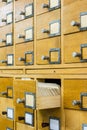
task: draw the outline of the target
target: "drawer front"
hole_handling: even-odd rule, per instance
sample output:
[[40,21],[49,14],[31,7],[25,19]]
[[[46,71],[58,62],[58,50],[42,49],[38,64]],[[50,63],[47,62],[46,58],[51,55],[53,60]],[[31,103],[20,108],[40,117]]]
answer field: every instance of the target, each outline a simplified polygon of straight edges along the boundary
[[[57,50],[55,49],[60,49],[60,37],[57,37],[53,38],[41,40],[38,40],[37,43],[37,64],[56,64],[54,63],[59,64],[60,62],[60,50],[55,51]],[[53,52],[50,50],[54,49],[54,51]]]
[[[1,31],[1,33],[0,33],[0,46],[7,46],[7,45],[12,45],[13,44],[13,38],[12,38],[12,35],[11,35],[11,40],[10,41],[8,41],[8,37],[7,36],[8,34],[12,34],[12,25],[10,25],[0,28]],[[11,43],[10,41],[12,41]],[[8,42],[10,43],[8,44]],[[11,44],[12,43],[12,44]]]
[[0,90],[0,97],[12,98],[13,96],[13,78],[0,78],[0,85],[1,83]]
[[[16,55],[15,53],[16,57],[15,55],[16,60],[15,58],[16,62],[16,65],[28,65],[26,64],[32,65],[33,63],[34,58],[33,55],[33,42],[30,42],[30,43],[16,44]],[[29,59],[27,62],[26,56],[28,56],[28,60]],[[21,47],[21,51],[20,49]],[[20,50],[20,51],[19,52],[19,50]],[[31,54],[28,54],[29,53]]]
[[24,130],[26,129],[29,130],[27,129],[31,130],[35,130],[35,128],[31,126],[20,123],[16,123],[16,130]]
[[14,122],[10,120],[2,117],[0,117],[0,129],[3,130],[9,130],[7,128],[11,129],[12,130],[14,129],[13,123]]
[[25,15],[20,15],[21,12],[24,12],[25,14],[25,7],[30,4],[33,3],[33,0],[25,0],[27,1],[23,0],[19,0],[15,2],[15,8],[16,6],[15,15],[16,21],[19,21],[25,18]]
[[65,79],[64,82],[64,106],[65,108],[76,109],[85,109],[86,105],[84,101],[85,100],[86,102],[86,97],[85,93],[87,93],[87,86],[86,88],[87,84],[87,80],[85,79],[76,79],[78,80],[72,79]]
[[37,3],[36,7],[37,5],[37,15],[40,14],[50,11],[54,11],[55,9],[60,8],[60,0],[55,0],[55,2],[52,0],[47,0],[49,1],[43,0],[39,0],[41,1],[37,1],[36,5]]
[[0,65],[3,66],[7,66],[15,64],[14,63],[14,58],[13,51],[13,47],[2,47],[4,48],[0,48]]
[[[41,39],[50,37],[60,35],[60,9],[58,10],[54,10],[56,11],[49,12],[45,14],[37,16],[37,39]],[[45,21],[44,19],[45,17]],[[51,26],[52,25],[54,26]]]
[[64,62],[67,63],[77,63],[81,62],[79,63],[87,62],[87,37],[86,39],[87,32],[82,32],[80,33],[68,35],[67,34],[64,38]]
[[[63,14],[64,20],[63,21],[63,25],[64,31],[63,29],[64,34],[66,34],[76,32],[83,30],[86,30],[87,26],[85,22],[87,15],[86,16],[87,9],[86,0],[79,0],[77,1],[76,1],[71,4],[64,6]],[[84,16],[86,17],[81,17]],[[77,7],[78,5],[78,9]]]
[[7,20],[8,18],[7,17],[9,13],[13,12],[13,2],[9,3],[5,2],[1,2],[0,5],[0,26],[5,26],[7,24]]
[[[27,41],[32,41],[34,36],[32,35],[34,34],[33,31],[34,30],[33,25],[33,18],[29,18],[29,19],[24,20],[20,22],[17,22],[15,25],[15,42],[18,43],[22,43]],[[31,31],[27,32],[26,32],[28,29]],[[27,38],[28,38],[30,39],[28,40]],[[19,28],[18,29],[18,27],[19,27]],[[31,29],[32,30],[30,30],[30,29]],[[30,37],[28,37],[28,36],[29,36]],[[26,30],[26,31],[25,31],[25,30]]]
[[[1,116],[6,118],[7,119],[15,120],[14,119],[14,113],[13,100],[12,99],[8,99],[6,98],[0,97],[0,106],[1,104],[0,110],[0,114]],[[13,114],[10,114],[11,113]]]
[[71,4],[77,1],[74,0],[70,0],[72,1],[66,0],[64,0],[64,6],[67,5]]

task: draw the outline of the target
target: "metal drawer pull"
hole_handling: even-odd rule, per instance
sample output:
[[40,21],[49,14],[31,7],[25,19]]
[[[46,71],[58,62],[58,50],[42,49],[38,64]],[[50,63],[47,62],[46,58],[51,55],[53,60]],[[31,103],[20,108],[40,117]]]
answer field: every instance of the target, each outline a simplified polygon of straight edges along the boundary
[[48,125],[50,124],[45,122],[43,123],[42,124],[42,128],[50,126]]
[[78,105],[82,104],[81,103],[81,101],[75,100],[73,100],[72,103],[73,106]]
[[50,31],[46,29],[42,29],[41,32],[44,33],[50,33]]
[[49,8],[49,5],[48,4],[44,4],[43,2],[42,7],[43,8]]
[[2,19],[2,22],[7,22],[7,20],[6,19]]
[[21,58],[18,58],[19,61],[25,61],[25,58],[19,57]]
[[0,42],[6,42],[6,40],[2,39],[0,39]]
[[21,11],[20,14],[21,15],[25,15],[25,12]]
[[18,33],[18,38],[25,38],[25,35],[19,34]]
[[4,111],[3,110],[2,115],[7,115],[7,113],[8,112]]
[[75,52],[73,52],[72,55],[72,57],[81,57],[81,53]]
[[5,92],[1,92],[1,95],[7,95],[9,93]]
[[41,59],[44,60],[49,60],[49,56],[42,56]]
[[2,2],[7,2],[7,0],[2,0]]
[[25,99],[22,99],[18,98],[17,100],[17,104],[24,103],[25,103]]
[[7,63],[7,60],[0,60],[0,63]]
[[23,117],[18,117],[18,120],[22,121],[20,120],[25,120],[25,118]]
[[77,21],[72,21],[71,24],[71,26],[80,26],[80,23],[76,22]]

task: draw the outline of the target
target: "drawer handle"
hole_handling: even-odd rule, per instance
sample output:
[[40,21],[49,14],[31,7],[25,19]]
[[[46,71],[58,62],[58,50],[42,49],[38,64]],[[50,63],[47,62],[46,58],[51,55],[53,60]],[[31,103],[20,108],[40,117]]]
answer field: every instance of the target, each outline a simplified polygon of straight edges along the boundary
[[3,39],[0,39],[0,43],[1,42],[5,43],[7,41]]
[[21,15],[25,15],[25,12],[21,11],[20,14]]
[[71,24],[71,26],[78,26],[79,28],[80,24],[81,23],[74,21],[72,21]]
[[7,20],[6,19],[2,19],[2,22],[7,22]]
[[49,60],[49,56],[43,56],[42,55],[41,60]]
[[48,125],[50,124],[45,122],[41,124],[42,126],[42,128],[50,126]]
[[22,121],[20,120],[25,120],[25,118],[23,117],[18,117],[18,120]]
[[2,0],[2,2],[7,2],[7,0]]
[[18,38],[25,38],[25,35],[19,34],[18,33]]
[[7,63],[7,60],[0,60],[0,63]]
[[73,52],[72,55],[72,57],[81,57],[81,53],[75,52]]
[[19,57],[18,60],[21,61],[25,61],[25,58]]
[[5,92],[1,92],[1,95],[7,95],[9,93]]
[[8,112],[4,111],[3,110],[2,115],[7,115],[7,113]]
[[81,101],[75,100],[73,100],[72,103],[73,106],[80,105],[81,105]]
[[49,5],[48,4],[44,4],[44,3],[40,6],[43,8],[49,8]]
[[50,33],[50,31],[46,29],[42,29],[41,32],[44,33]]
[[22,99],[18,98],[17,100],[17,104],[24,103],[25,103],[25,99]]

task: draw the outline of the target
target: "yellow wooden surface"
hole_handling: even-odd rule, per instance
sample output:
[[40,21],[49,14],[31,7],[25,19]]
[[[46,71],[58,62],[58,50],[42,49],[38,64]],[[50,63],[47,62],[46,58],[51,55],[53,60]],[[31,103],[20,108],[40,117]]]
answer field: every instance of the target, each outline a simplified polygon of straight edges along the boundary
[[32,127],[32,126],[20,123],[16,123],[16,130],[27,130],[25,129],[30,130],[35,130],[35,127]]
[[50,49],[55,48],[60,48],[60,37],[55,37],[53,38],[41,40],[38,40],[37,43],[37,49],[36,47],[37,53],[36,60],[37,64],[49,64],[49,61],[47,60],[43,60],[41,59],[43,55],[44,56],[49,56],[49,53]]

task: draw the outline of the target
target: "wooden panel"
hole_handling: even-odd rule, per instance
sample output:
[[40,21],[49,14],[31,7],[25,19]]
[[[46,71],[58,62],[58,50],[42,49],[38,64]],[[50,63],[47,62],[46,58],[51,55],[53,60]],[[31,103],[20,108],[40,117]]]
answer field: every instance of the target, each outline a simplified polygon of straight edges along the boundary
[[[6,47],[2,48],[0,48],[0,60],[6,60],[7,59],[6,54]],[[0,63],[0,66],[6,66],[6,63],[2,63],[4,64]]]
[[[63,47],[64,51],[64,62],[67,63],[75,63],[80,62],[80,57],[74,57],[72,56],[73,52],[81,53],[80,52],[80,45],[82,44],[86,44],[87,42],[87,36],[86,38],[87,32],[80,32],[82,33],[77,33],[69,35],[66,35],[64,38],[64,49]],[[87,47],[85,52],[84,50],[83,53],[83,58],[87,58],[87,52],[86,54],[87,50]]]
[[37,6],[36,5],[37,9],[37,15],[40,14],[47,12],[48,12],[48,9],[46,8],[42,8],[42,4],[49,4],[49,1],[45,0],[39,0],[41,1],[36,1],[37,3],[36,2]]
[[20,123],[16,123],[16,130],[35,130],[35,127],[34,127]]
[[0,117],[0,129],[2,130],[6,130],[6,128],[14,129],[13,128],[13,121],[10,120],[2,117]]
[[17,22],[15,25],[15,42],[18,43],[24,42],[24,38],[18,38],[18,34],[26,35],[25,34],[25,29],[30,28],[28,27],[33,27],[33,18],[29,18],[29,19],[24,20],[20,22]]
[[[41,39],[49,37],[49,36],[46,32],[45,34],[41,32],[43,28],[44,29],[50,30],[49,29],[49,23],[55,20],[61,19],[60,18],[60,9],[58,10],[54,10],[56,11],[49,12],[45,14],[37,16],[37,39]],[[42,23],[42,21],[43,21],[43,22]]]
[[76,0],[75,2],[71,2],[73,3],[65,6],[64,5],[63,14],[63,19],[64,17],[63,22],[63,30],[64,34],[75,32],[79,31],[79,27],[75,26],[73,26],[75,27],[71,26],[71,23],[73,20],[77,22],[80,22],[80,13],[83,12],[87,12],[87,9],[86,0]]
[[77,79],[78,80],[74,79],[65,79],[64,82],[64,106],[65,108],[80,109],[80,106],[78,105],[73,106],[72,103],[73,100],[77,100],[80,101],[80,93],[83,92],[87,92],[87,80],[85,79],[81,80]]
[[[64,0],[64,6],[67,5],[71,4],[75,2],[77,1],[75,0],[70,0],[72,1],[68,0]],[[78,1],[80,0],[76,0]]]
[[[0,30],[0,40],[1,40],[3,40],[1,39],[6,40],[6,35],[7,33],[11,33],[12,31],[12,25],[8,25],[8,26],[1,27]],[[2,42],[0,41],[0,46],[5,46],[6,44],[6,42]]]
[[32,1],[34,0],[25,0],[27,1],[23,0],[18,0],[15,2],[15,6],[16,8],[15,13],[16,21],[22,20],[22,18],[20,14],[18,14],[22,11],[24,11],[25,4],[26,5],[34,2]]
[[[6,19],[6,14],[12,12],[13,10],[13,3],[7,4],[4,2],[0,2],[0,27],[6,25],[6,22],[2,22],[2,18],[5,19]],[[0,1],[1,1],[2,0],[0,0]]]
[[[6,92],[7,91],[7,87],[12,87],[13,85],[13,78],[0,78],[0,93],[3,92]],[[0,95],[1,96],[3,95],[0,94]],[[4,96],[6,97],[5,94]]]
[[36,55],[37,60],[36,58],[37,64],[49,64],[49,61],[47,60],[42,60],[41,57],[44,56],[49,56],[49,50],[52,48],[60,48],[60,37],[56,37],[54,38],[49,39],[39,40],[37,42],[37,54],[36,52],[37,56]]
[[[24,65],[24,62],[23,61],[19,61],[18,58],[23,57],[21,58],[25,58],[25,52],[29,51],[33,51],[33,42],[28,42],[30,43],[17,44],[16,45],[15,53],[16,51],[15,55],[16,65]],[[20,49],[21,47],[21,51]]]
[[2,70],[2,73],[5,74],[23,74],[23,70],[19,69],[20,70]]

